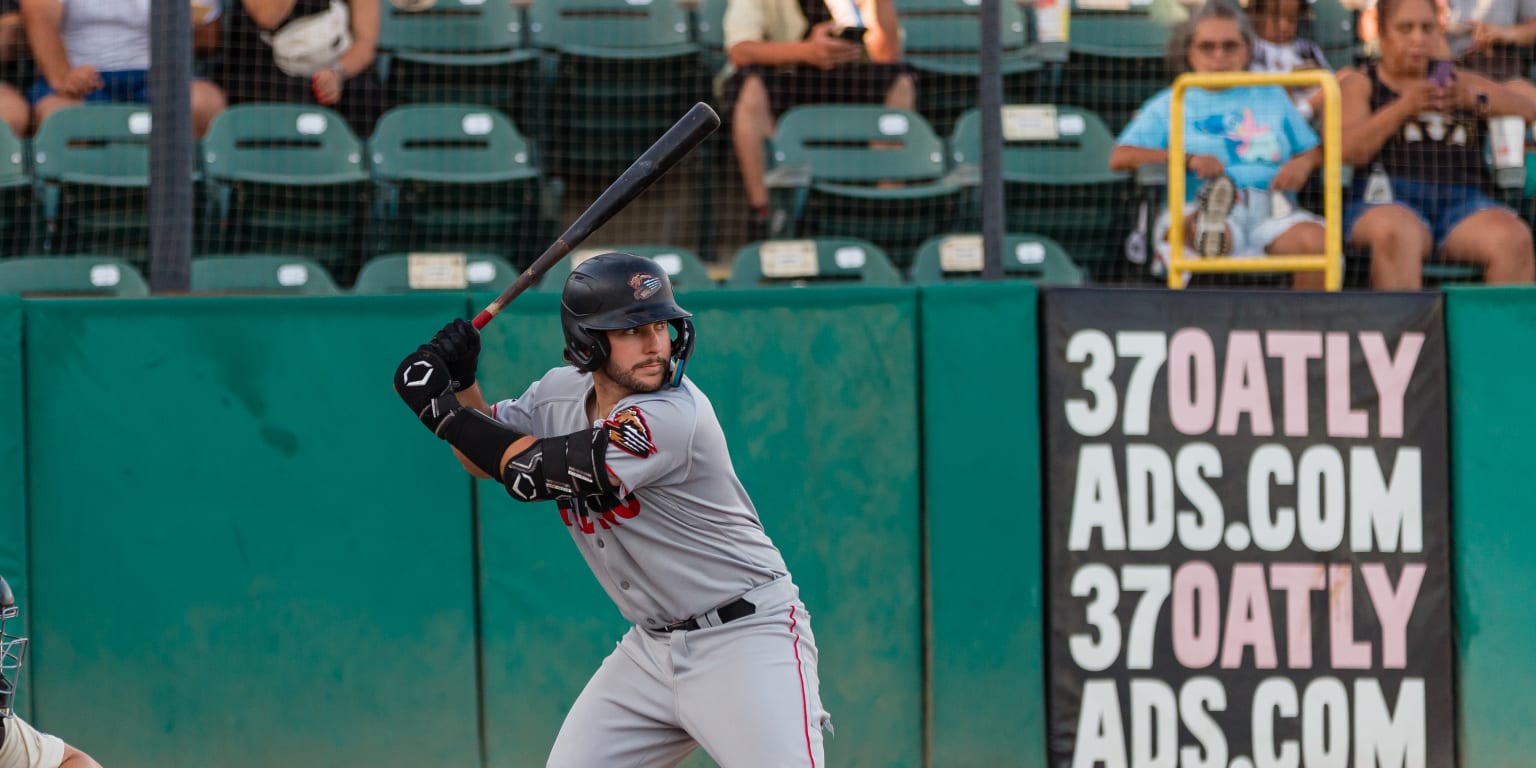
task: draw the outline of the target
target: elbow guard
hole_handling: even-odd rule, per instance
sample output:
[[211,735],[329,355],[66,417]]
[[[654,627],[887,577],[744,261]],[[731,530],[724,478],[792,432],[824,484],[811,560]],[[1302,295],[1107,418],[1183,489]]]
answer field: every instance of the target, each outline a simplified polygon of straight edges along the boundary
[[609,478],[605,460],[608,439],[607,430],[599,428],[539,440],[528,449],[510,459],[499,474],[510,496],[523,501],[557,500],[613,494],[616,490]]

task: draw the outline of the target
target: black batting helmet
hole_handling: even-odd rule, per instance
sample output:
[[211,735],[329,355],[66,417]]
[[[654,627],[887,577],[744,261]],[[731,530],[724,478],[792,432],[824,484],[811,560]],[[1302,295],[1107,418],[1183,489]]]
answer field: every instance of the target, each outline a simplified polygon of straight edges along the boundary
[[567,360],[584,373],[602,368],[610,353],[606,331],[627,329],[666,320],[675,329],[668,383],[678,387],[695,338],[690,314],[676,303],[670,281],[664,270],[653,260],[632,254],[612,252],[592,257],[575,266],[565,283],[561,298],[561,317]]

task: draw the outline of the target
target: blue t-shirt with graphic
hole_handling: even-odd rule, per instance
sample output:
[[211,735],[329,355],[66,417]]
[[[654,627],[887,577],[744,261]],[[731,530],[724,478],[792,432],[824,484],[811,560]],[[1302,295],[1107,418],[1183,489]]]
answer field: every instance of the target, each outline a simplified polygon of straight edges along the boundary
[[[1319,145],[1318,136],[1294,107],[1283,88],[1276,86],[1259,86],[1210,91],[1190,88],[1184,91],[1185,155],[1212,155],[1222,161],[1227,173],[1240,188],[1267,189],[1278,169],[1292,157]],[[1158,93],[1145,104],[1123,131],[1116,142],[1123,145],[1167,150],[1169,142],[1172,92],[1171,87]],[[1200,181],[1189,173],[1186,184],[1187,198],[1193,201]]]

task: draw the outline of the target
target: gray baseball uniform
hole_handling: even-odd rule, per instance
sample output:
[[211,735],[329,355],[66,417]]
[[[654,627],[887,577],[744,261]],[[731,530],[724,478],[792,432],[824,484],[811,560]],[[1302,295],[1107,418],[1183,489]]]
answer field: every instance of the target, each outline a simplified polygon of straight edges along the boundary
[[544,438],[602,426],[609,431],[606,466],[622,485],[617,496],[593,508],[578,500],[560,513],[588,566],[632,627],[583,690],[566,719],[549,759],[549,766],[673,766],[700,744],[723,767],[824,765],[821,729],[830,727],[830,717],[820,705],[816,646],[806,610],[781,556],[765,532],[752,503],[735,474],[723,433],[708,398],[686,377],[679,387],[625,397],[604,420],[589,424],[585,409],[593,377],[568,367],[553,369],[518,398],[495,403],[492,416],[519,432]]
[[0,743],[0,768],[58,768],[63,759],[64,742],[57,737],[40,732],[19,717],[0,720],[0,727],[4,727],[4,736]]

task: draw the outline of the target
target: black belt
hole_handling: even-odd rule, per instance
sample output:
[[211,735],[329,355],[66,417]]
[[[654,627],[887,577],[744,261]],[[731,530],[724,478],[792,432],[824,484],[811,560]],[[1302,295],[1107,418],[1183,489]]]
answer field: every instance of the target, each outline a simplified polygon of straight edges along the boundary
[[[727,623],[754,614],[756,606],[744,598],[738,599],[721,607],[714,612],[719,616],[720,624]],[[661,627],[658,632],[689,631],[697,630],[706,625],[701,625],[697,618],[690,618]]]

